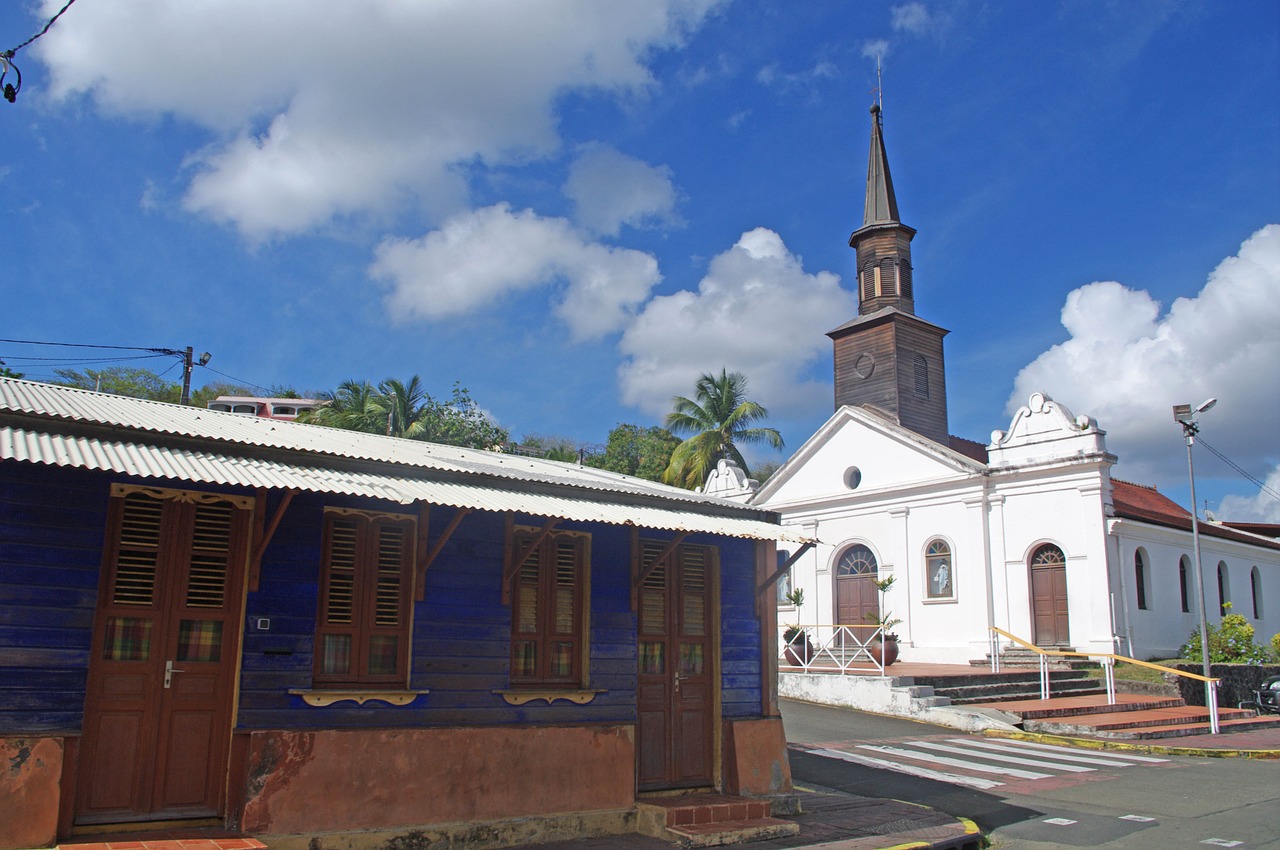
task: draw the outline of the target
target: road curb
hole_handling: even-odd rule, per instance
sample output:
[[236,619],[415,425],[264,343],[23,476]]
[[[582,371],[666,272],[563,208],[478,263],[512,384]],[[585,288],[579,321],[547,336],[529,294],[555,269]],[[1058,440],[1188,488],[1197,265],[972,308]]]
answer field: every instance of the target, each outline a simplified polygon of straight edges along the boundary
[[1073,737],[1041,733],[987,729],[982,732],[983,737],[1012,739],[1038,743],[1063,745],[1086,749],[1212,758],[1242,758],[1264,760],[1280,760],[1280,749],[1241,749],[1186,747]]

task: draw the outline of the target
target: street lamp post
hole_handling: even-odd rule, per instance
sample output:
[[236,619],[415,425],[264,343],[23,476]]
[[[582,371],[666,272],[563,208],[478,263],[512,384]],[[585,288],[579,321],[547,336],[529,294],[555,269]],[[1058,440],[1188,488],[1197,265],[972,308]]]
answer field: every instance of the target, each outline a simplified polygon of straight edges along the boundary
[[[1181,426],[1186,440],[1192,511],[1192,528],[1196,578],[1199,601],[1200,638],[1202,658],[1202,674],[1206,680],[1210,680],[1210,658],[1207,631],[1207,613],[1199,534],[1192,447],[1199,427],[1195,417],[1212,408],[1217,402],[1217,398],[1210,398],[1193,409],[1189,404],[1173,405],[1174,418]],[[1206,707],[1211,710],[1212,730],[1215,734],[1219,731],[1216,719],[1216,692],[1212,681],[1206,681]]]

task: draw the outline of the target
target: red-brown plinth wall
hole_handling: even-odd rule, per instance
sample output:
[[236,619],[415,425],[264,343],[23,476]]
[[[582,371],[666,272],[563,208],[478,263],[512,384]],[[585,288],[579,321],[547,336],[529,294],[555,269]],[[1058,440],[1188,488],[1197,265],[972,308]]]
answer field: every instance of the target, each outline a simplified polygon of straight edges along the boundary
[[13,850],[51,846],[56,841],[63,761],[63,740],[59,737],[0,738],[0,850]]
[[726,721],[724,727],[726,768],[725,773],[725,789],[727,793],[754,796],[790,793],[793,789],[783,725],[780,717],[749,720]]
[[247,749],[245,785],[238,825],[247,834],[301,834],[503,819],[541,815],[631,808],[635,798],[635,753],[633,726],[519,727],[379,730],[264,731],[251,733]]

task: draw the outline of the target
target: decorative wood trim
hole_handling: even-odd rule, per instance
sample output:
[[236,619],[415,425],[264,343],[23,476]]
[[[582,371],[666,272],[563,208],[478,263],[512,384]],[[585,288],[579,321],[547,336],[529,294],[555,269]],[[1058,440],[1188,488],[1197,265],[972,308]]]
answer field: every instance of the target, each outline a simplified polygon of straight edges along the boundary
[[229,503],[238,508],[248,510],[254,508],[255,498],[250,496],[184,490],[117,483],[112,483],[109,494],[113,497],[122,497],[132,493],[141,492],[159,500],[170,500],[198,504],[206,504]]
[[364,690],[295,689],[288,689],[289,694],[299,696],[309,705],[319,707],[328,706],[341,701],[353,701],[361,705],[370,701],[381,701],[397,706],[407,706],[419,696],[431,692],[425,689],[413,690],[388,690],[384,691]]
[[590,704],[598,694],[607,693],[607,689],[504,689],[492,691],[501,697],[509,704],[515,706],[522,706],[532,701],[543,700],[549,705],[558,700],[568,701],[580,705]]
[[351,508],[336,506],[325,506],[323,510],[324,514],[333,514],[345,516],[362,516],[371,519],[387,519],[393,521],[411,520],[416,522],[417,518],[414,513],[406,512],[380,511],[372,511],[365,509]]
[[811,549],[815,547],[814,543],[810,542],[802,544],[800,548],[788,558],[789,559],[774,572],[759,586],[757,593],[761,597],[780,580],[783,575],[787,574],[796,561]]

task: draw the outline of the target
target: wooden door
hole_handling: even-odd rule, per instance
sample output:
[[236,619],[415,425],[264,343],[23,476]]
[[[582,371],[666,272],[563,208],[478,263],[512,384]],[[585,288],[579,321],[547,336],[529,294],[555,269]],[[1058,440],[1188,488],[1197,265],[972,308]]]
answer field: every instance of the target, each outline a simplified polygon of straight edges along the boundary
[[[713,785],[714,735],[717,686],[714,656],[716,649],[712,596],[717,586],[715,550],[699,546],[679,546],[645,577],[639,593],[637,727],[637,780],[640,790],[700,787]],[[661,543],[646,541],[642,546],[642,562],[647,568],[665,547]]]
[[113,488],[87,689],[75,822],[100,823],[222,815],[243,599],[243,583],[252,506],[252,499],[120,486]]
[[[874,576],[861,575],[857,576],[838,576],[836,580],[836,624],[841,625],[849,625],[860,626],[873,625],[878,615],[877,589],[873,581]],[[872,634],[872,629],[854,630],[860,640],[864,640]]]
[[1050,544],[1039,548],[1033,556],[1031,566],[1031,589],[1034,641],[1039,646],[1060,646],[1069,645],[1067,585],[1065,562],[1060,549]]

